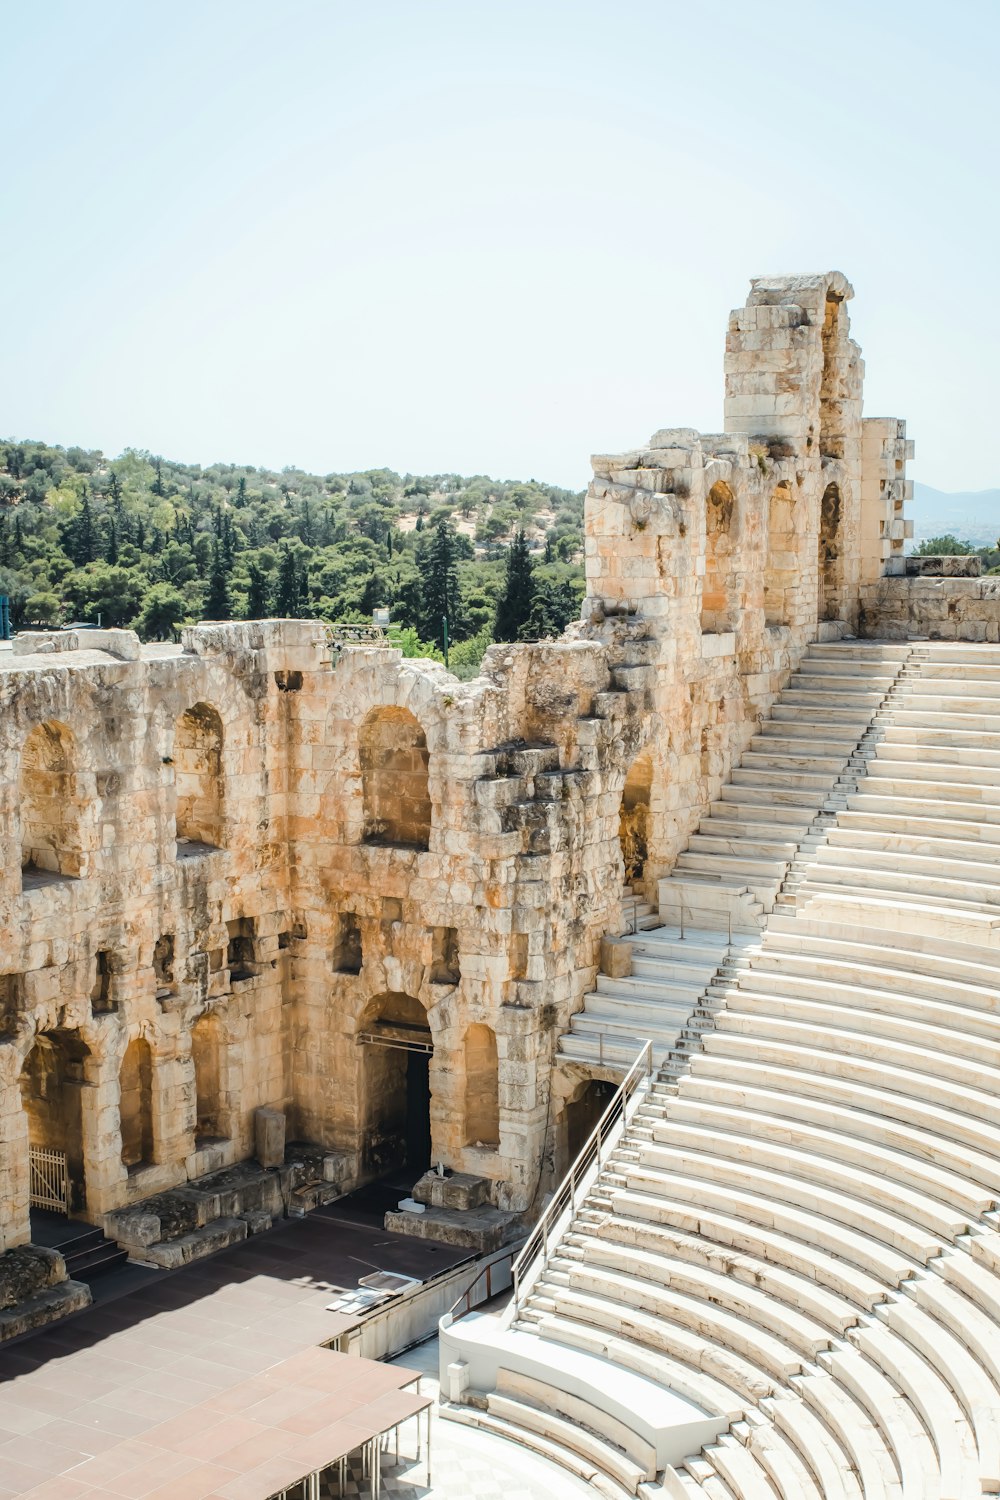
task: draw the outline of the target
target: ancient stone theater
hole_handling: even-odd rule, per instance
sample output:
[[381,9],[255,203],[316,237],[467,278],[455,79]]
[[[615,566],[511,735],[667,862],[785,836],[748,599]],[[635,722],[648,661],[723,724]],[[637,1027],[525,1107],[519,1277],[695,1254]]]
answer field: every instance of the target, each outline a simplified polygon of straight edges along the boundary
[[475,681],[314,620],[200,624],[174,644],[141,645],[127,630],[21,635],[0,658],[0,1289],[0,1326],[12,1334],[86,1304],[89,1288],[32,1238],[33,1214],[60,1211],[144,1264],[174,1268],[375,1181],[403,1182],[420,1202],[389,1213],[388,1229],[458,1243],[495,1258],[525,1234],[502,1311],[480,1291],[443,1320],[441,1370],[446,1415],[533,1446],[606,1494],[696,1500],[963,1500],[1000,1493],[1000,592],[972,563],[905,558],[908,441],[903,420],[862,415],[863,361],[849,331],[850,283],[835,274],[757,278],[726,332],[724,431],[665,427],[628,453],[595,457],[586,506],[586,593],[581,620],[557,640],[490,648]]

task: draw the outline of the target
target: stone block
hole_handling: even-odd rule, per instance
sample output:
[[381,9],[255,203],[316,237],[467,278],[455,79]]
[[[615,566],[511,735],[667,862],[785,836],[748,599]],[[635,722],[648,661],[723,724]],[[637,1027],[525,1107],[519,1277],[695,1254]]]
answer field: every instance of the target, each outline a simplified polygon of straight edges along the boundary
[[488,1179],[459,1172],[448,1173],[442,1177],[432,1170],[425,1173],[418,1181],[411,1192],[416,1202],[432,1207],[447,1208],[462,1211],[476,1208],[488,1202],[490,1185]]
[[605,936],[601,941],[600,969],[603,974],[615,978],[626,978],[632,975],[632,950],[631,943],[624,939]]
[[254,1112],[254,1134],[256,1158],[260,1166],[266,1170],[284,1164],[286,1121],[283,1111],[267,1107],[259,1107]]

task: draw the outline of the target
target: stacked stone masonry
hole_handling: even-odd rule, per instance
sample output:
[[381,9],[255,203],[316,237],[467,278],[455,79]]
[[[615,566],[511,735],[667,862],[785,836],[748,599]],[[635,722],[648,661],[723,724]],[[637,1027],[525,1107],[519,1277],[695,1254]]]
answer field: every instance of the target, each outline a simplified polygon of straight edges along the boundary
[[[664,428],[632,453],[596,458],[586,509],[586,596],[581,620],[558,641],[490,648],[478,679],[461,684],[442,667],[375,646],[343,645],[318,621],[200,624],[175,645],[142,646],[124,630],[24,637],[0,657],[0,1247],[29,1242],[29,1146],[66,1154],[70,1212],[93,1222],[252,1157],[257,1109],[282,1113],[287,1137],[336,1162],[339,1188],[373,1179],[411,1156],[488,1180],[494,1207],[529,1214],[561,1172],[600,1105],[602,1068],[559,1055],[559,1041],[596,981],[603,938],[624,928],[623,880],[644,923],[657,891],[811,641],[880,630],[881,613],[904,636],[921,608],[900,605],[908,590],[986,588],[988,580],[906,579],[902,556],[909,444],[902,421],[862,417],[862,360],[848,329],[849,283],[836,274],[756,280],[726,334],[724,432]],[[428,1112],[426,1140],[415,1141],[414,1110]]]

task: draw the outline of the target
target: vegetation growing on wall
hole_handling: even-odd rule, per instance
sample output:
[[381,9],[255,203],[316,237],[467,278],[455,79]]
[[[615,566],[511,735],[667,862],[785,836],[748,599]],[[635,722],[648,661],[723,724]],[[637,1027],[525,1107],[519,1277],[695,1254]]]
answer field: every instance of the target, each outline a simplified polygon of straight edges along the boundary
[[[447,613],[452,666],[471,675],[492,639],[500,608],[502,639],[535,639],[558,632],[577,615],[583,590],[582,555],[583,495],[537,482],[499,482],[484,476],[401,476],[387,469],[319,476],[288,467],[280,473],[234,465],[190,466],[130,449],[112,461],[99,452],[24,441],[0,442],[0,593],[9,594],[14,627],[82,622],[135,628],[147,639],[169,639],[182,624],[205,618],[313,617],[343,621],[370,621],[374,608],[387,607],[406,655],[427,654],[443,646],[442,616]],[[517,597],[510,609],[507,553],[513,542],[518,557]]]

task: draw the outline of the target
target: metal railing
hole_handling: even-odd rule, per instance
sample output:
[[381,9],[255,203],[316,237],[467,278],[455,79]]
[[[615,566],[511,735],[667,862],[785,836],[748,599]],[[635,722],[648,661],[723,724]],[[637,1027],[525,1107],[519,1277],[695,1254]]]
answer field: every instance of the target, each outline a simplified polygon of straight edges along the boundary
[[[526,1241],[519,1241],[506,1249],[505,1253],[490,1260],[483,1266],[478,1274],[441,1320],[441,1326],[446,1328],[472,1312],[473,1308],[491,1300],[494,1294],[493,1282],[500,1272],[508,1271],[507,1277],[496,1292],[504,1291],[511,1283],[510,1269]],[[475,1295],[484,1281],[484,1295]]]
[[[660,926],[678,926],[681,941],[698,933],[726,933],[727,943],[732,944],[732,911],[711,907],[697,907],[681,902],[676,912],[667,913],[659,912]],[[622,910],[625,929],[622,936],[638,936],[638,908],[646,903],[643,897],[632,894],[622,896]],[[711,918],[710,922],[699,924],[694,919],[698,917]],[[649,933],[655,933],[656,928],[650,928]]]
[[652,1042],[646,1041],[591,1135],[550,1200],[512,1267],[513,1298],[511,1311],[515,1317],[520,1306],[525,1286],[538,1259],[542,1272],[547,1266],[552,1247],[558,1240],[597,1177],[638,1104],[647,1091],[653,1071]]

